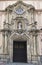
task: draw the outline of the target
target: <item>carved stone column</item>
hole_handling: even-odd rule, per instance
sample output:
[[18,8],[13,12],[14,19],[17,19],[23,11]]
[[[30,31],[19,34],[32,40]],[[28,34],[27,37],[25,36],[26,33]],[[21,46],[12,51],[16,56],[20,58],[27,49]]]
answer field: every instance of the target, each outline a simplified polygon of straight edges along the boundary
[[27,62],[30,63],[31,61],[31,56],[30,45],[30,40],[28,38],[27,43]]
[[5,52],[7,55],[8,51],[8,34],[9,33],[5,32]]
[[35,35],[35,40],[36,52],[37,56],[38,55],[38,51],[37,40],[37,35]]
[[38,50],[36,49],[38,49],[37,42],[37,34],[35,32],[34,37],[34,55],[37,55],[38,54]]
[[38,54],[37,53],[37,39],[35,35],[33,36],[34,44],[34,55]]
[[33,36],[33,53],[32,60],[35,60],[32,62],[37,62],[37,58],[38,54],[37,51],[38,53],[37,48],[37,35],[36,32]]
[[6,33],[2,32],[3,38],[3,55],[5,51],[5,34]]
[[31,55],[35,54],[34,53],[34,39],[32,34],[31,36]]
[[38,35],[36,33],[35,38],[35,45],[36,57],[37,62],[38,60],[38,48],[37,37]]

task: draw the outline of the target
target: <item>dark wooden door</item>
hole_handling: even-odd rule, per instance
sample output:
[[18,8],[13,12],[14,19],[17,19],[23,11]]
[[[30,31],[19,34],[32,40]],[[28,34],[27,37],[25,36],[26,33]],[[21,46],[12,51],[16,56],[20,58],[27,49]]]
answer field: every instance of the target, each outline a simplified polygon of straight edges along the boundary
[[26,41],[13,41],[13,62],[27,62],[27,58],[26,45]]

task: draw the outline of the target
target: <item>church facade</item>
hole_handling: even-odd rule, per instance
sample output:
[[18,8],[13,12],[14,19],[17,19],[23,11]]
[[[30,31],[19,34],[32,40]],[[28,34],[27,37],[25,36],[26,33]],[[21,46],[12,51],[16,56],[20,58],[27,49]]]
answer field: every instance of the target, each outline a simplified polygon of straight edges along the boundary
[[[40,51],[38,40],[41,33],[41,37],[42,35],[42,29],[38,29],[37,26],[37,21],[35,19],[35,15],[36,11],[34,6],[27,4],[21,1],[19,1],[14,4],[8,6],[5,10],[5,19],[3,23],[3,29],[0,30],[0,34],[1,32],[3,43],[2,41],[3,47],[2,46],[3,50],[2,54],[0,54],[0,61],[10,62],[14,63],[14,62],[29,63],[36,63],[40,62],[40,58],[41,60],[40,56],[42,56],[42,53],[40,54],[41,49]],[[41,40],[42,42],[42,39]],[[42,45],[41,46],[42,48]]]

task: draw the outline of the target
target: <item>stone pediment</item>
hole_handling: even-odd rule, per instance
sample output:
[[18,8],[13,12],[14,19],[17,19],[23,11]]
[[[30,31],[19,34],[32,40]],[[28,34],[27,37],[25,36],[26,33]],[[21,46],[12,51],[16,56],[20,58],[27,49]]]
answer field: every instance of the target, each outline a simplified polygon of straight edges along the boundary
[[8,6],[5,10],[9,9],[10,10],[11,10],[15,7],[22,7],[23,6],[27,8],[28,9],[35,9],[32,5],[24,3],[23,1],[17,1],[15,4],[11,5]]

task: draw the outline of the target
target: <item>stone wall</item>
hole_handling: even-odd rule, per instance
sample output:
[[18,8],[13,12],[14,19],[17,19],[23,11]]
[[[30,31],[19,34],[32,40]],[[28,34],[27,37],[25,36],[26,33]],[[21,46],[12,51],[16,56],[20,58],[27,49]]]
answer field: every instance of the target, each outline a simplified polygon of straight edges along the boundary
[[[42,5],[41,4],[42,4],[42,1],[39,2],[39,1],[24,1],[24,3],[30,4],[33,5],[35,7],[34,17],[36,17],[34,18],[34,21],[37,21],[37,29],[39,29],[42,28],[42,7],[41,7]],[[16,3],[14,1],[9,1],[7,2],[7,1],[4,2],[4,1],[3,2],[2,1],[0,2],[1,4],[0,5],[1,5],[1,9],[0,9],[0,29],[3,29],[4,26],[3,26],[4,23],[3,23],[5,20],[6,19],[6,22],[8,22],[8,15],[6,15],[6,12],[4,10],[7,6],[10,5],[11,2],[11,6],[13,3]],[[38,49],[37,50],[40,50],[38,52],[39,55],[42,55],[42,41],[41,40],[42,40],[42,36],[41,36],[42,35],[42,31],[40,33],[38,33],[37,44],[39,44],[37,45],[38,46]],[[4,42],[3,39],[2,39],[3,37],[2,36],[3,33],[0,33],[0,39],[1,41],[0,41],[0,46],[1,48],[0,48],[0,54],[2,54],[3,53],[3,43]],[[30,21],[29,23],[31,22],[31,19],[28,18],[27,11],[26,14],[24,15],[24,17],[26,16]],[[10,58],[12,62],[12,59],[11,59],[12,58],[12,55],[10,55]],[[35,38],[32,39],[32,41],[36,41],[34,40]],[[5,41],[7,41],[7,38],[5,38]],[[34,48],[34,51],[35,51],[35,48]],[[35,55],[36,53],[34,52]],[[3,7],[2,4],[3,4]],[[11,16],[9,17],[10,18]],[[11,52],[9,53],[10,54]],[[10,20],[10,21],[12,21]],[[7,42],[6,43],[7,44]],[[6,49],[6,47],[5,48]],[[11,51],[11,49],[10,50]],[[6,52],[6,50],[5,51]],[[28,3],[27,2],[28,2]],[[11,14],[10,14],[11,15]],[[16,22],[16,21],[15,21]],[[12,27],[11,27],[12,28]],[[27,34],[27,33],[26,33]],[[7,35],[7,34],[6,34]],[[13,35],[13,34],[12,35]],[[33,42],[34,43],[34,42]],[[10,45],[11,46],[11,45]]]

